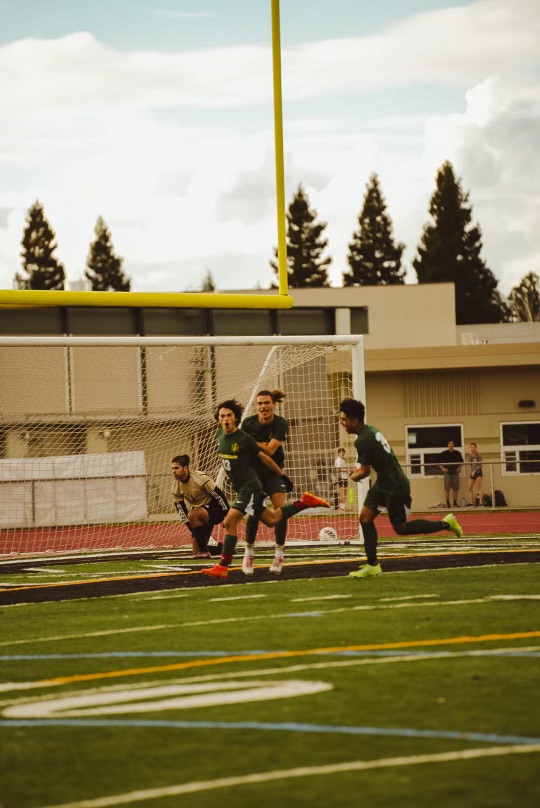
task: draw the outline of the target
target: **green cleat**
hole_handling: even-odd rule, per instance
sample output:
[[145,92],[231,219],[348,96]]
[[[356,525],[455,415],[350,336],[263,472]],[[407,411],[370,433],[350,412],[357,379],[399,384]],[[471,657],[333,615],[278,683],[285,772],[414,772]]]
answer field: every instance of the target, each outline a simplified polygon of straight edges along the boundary
[[382,574],[382,569],[380,564],[374,565],[367,564],[358,570],[349,573],[349,577],[358,578],[364,578],[376,576]]
[[463,535],[463,531],[460,525],[454,515],[450,513],[441,520],[448,525],[448,530],[454,533],[457,538],[461,538]]

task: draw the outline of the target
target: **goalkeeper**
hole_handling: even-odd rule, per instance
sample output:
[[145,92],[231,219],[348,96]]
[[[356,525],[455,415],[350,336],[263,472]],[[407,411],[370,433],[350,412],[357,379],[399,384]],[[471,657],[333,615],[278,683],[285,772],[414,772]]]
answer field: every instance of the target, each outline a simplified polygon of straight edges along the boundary
[[208,543],[214,526],[220,524],[224,519],[229,509],[229,504],[225,495],[210,476],[202,472],[189,469],[190,459],[186,453],[173,458],[171,462],[171,468],[174,481],[172,489],[172,493],[175,506],[181,519],[192,534],[193,558],[209,558],[213,555],[221,555],[222,543],[213,546]]
[[203,573],[219,579],[226,579],[236,546],[238,534],[238,525],[245,515],[253,515],[266,525],[273,527],[283,519],[288,519],[311,507],[330,507],[329,503],[309,493],[305,492],[299,500],[272,511],[264,506],[264,502],[266,497],[254,468],[255,460],[259,460],[270,470],[282,477],[286,490],[292,490],[293,486],[291,482],[268,454],[263,451],[252,437],[239,428],[243,408],[235,399],[229,399],[218,405],[214,414],[219,425],[217,433],[218,449],[225,471],[236,494],[236,498],[224,520],[225,538],[220,564],[208,569],[204,569]]
[[[278,389],[273,390],[261,390],[256,397],[256,405],[257,413],[244,419],[241,424],[241,430],[251,435],[256,441],[260,449],[271,457],[283,471],[285,459],[282,443],[286,440],[289,425],[286,419],[275,413],[276,404],[281,403],[286,394]],[[270,499],[274,508],[281,508],[285,503],[285,494],[287,490],[282,477],[257,460],[254,467],[264,492]],[[248,575],[253,573],[254,545],[260,521],[253,515],[249,515],[247,520],[246,529],[246,545],[242,569]],[[287,520],[281,520],[275,527],[275,557],[269,569],[271,573],[279,575],[282,569],[287,528]]]

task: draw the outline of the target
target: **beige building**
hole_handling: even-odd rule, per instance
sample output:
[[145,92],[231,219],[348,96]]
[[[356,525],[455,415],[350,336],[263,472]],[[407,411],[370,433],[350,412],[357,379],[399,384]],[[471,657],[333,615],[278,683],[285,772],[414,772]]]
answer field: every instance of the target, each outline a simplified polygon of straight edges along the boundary
[[[451,438],[465,456],[470,442],[475,441],[485,462],[485,492],[503,491],[511,507],[537,507],[540,496],[540,323],[456,327],[453,284],[291,290],[296,303],[291,311],[146,309],[1,310],[0,334],[151,335],[354,334],[364,334],[367,419],[383,431],[411,477],[416,508],[426,508],[442,501],[442,482],[436,459]],[[64,454],[125,452],[144,449],[151,423],[160,422],[163,428],[158,442],[147,455],[150,477],[157,480],[181,424],[174,415],[178,401],[193,400],[196,409],[220,393],[221,380],[233,371],[225,370],[219,353],[203,350],[187,363],[159,349],[114,351],[103,349],[99,359],[80,350],[34,348],[32,370],[20,348],[3,347],[0,352],[0,459],[27,458]],[[330,464],[336,444],[346,444],[349,462],[354,462],[352,441],[328,422],[328,440],[311,453]],[[165,509],[160,483],[149,483],[150,511]],[[326,366],[326,375],[342,379],[331,394],[330,411],[335,411],[336,396],[348,390],[338,369]],[[460,497],[466,495],[468,468],[464,467]],[[238,367],[238,391],[247,368]],[[306,451],[302,456],[309,464],[313,460]],[[194,447],[199,437],[191,435]]]

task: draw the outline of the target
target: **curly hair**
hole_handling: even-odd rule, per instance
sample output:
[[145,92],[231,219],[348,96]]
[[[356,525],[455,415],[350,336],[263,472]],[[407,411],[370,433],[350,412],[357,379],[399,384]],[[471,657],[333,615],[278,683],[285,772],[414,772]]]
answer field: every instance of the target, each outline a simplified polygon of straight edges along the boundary
[[339,405],[340,412],[342,412],[349,418],[356,418],[362,423],[364,423],[365,411],[365,407],[363,403],[351,398],[345,398]]
[[236,420],[237,425],[240,422],[243,411],[243,406],[238,402],[234,399],[230,399],[224,401],[217,405],[214,415],[214,419],[219,422],[219,412],[221,408],[230,409],[234,413]]

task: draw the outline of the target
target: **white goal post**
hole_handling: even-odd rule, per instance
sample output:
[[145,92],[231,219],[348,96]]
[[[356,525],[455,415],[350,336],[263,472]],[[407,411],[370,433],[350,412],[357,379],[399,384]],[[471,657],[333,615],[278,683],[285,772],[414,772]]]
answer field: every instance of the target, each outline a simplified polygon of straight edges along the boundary
[[[216,442],[214,413],[218,402],[235,397],[252,415],[258,390],[281,388],[287,395],[276,411],[290,422],[289,434],[285,444],[286,472],[296,485],[290,499],[307,489],[330,500],[336,508],[321,515],[310,511],[288,522],[288,540],[316,540],[322,526],[334,526],[340,538],[357,538],[358,487],[349,488],[345,509],[337,509],[337,487],[334,462],[338,446],[346,446],[348,465],[355,465],[353,446],[339,426],[338,402],[347,395],[365,400],[363,337],[345,336],[227,337],[0,337],[0,554],[21,554],[190,546],[190,534],[179,521],[172,503],[170,464],[174,455],[189,454],[192,466],[217,478],[220,468]],[[258,541],[273,541],[273,532],[261,526]],[[214,530],[214,538],[222,538],[222,528]]]

